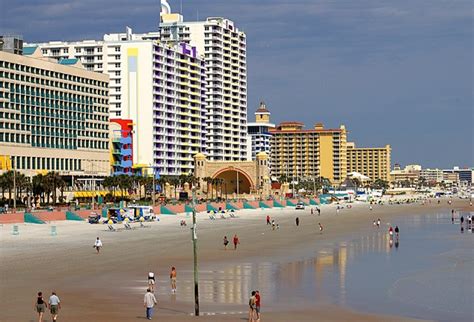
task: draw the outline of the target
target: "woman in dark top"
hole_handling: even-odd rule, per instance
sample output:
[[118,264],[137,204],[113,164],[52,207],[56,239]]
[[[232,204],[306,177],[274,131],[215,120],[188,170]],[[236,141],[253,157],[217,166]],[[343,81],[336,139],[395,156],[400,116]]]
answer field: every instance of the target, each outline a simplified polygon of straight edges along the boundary
[[35,311],[38,313],[38,321],[41,322],[43,321],[43,316],[45,311],[47,307],[47,303],[44,300],[42,296],[42,292],[38,292],[37,299],[34,306]]

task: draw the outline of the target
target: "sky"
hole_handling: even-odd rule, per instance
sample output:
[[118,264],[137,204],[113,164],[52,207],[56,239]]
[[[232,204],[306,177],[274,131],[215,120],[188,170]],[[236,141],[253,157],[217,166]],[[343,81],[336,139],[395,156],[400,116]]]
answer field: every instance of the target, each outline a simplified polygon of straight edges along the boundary
[[[473,8],[471,0],[209,0],[168,0],[174,12],[181,11],[187,21],[219,16],[233,20],[238,28],[247,33],[248,85],[248,103],[249,121],[253,120],[253,113],[261,100],[265,101],[275,123],[288,120],[305,122],[307,129],[319,121],[332,128],[345,124],[349,132],[348,139],[363,147],[392,145],[392,163],[409,164],[421,164],[426,167],[474,166],[473,35]],[[22,34],[26,42],[64,40],[101,39],[104,33],[121,32],[129,25],[136,33],[156,30],[159,14],[159,0],[69,0],[0,0],[0,33]]]

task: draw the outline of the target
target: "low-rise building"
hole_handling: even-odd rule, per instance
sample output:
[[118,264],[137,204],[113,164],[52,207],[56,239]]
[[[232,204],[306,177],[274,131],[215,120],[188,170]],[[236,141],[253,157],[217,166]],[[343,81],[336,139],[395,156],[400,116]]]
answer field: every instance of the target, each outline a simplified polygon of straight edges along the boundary
[[419,180],[421,171],[422,169],[420,165],[408,165],[402,170],[399,164],[395,164],[393,169],[390,173],[392,184],[400,186],[413,186],[417,184]]

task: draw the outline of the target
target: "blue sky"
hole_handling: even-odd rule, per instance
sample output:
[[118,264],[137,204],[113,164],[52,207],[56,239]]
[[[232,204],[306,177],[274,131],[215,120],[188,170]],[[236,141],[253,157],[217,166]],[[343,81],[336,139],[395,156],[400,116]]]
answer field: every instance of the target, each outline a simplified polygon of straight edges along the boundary
[[[260,100],[265,100],[275,122],[290,120],[304,121],[309,128],[316,122],[322,122],[328,127],[337,127],[343,122],[349,130],[349,139],[356,141],[358,146],[382,146],[388,143],[392,145],[392,161],[403,164],[420,163],[427,167],[474,166],[473,137],[473,9],[471,1],[455,0],[332,0],[197,0],[183,2],[183,13],[187,21],[210,16],[224,16],[234,21],[239,28],[247,33],[248,40],[249,114],[251,118]],[[137,32],[150,31],[156,28],[159,12],[158,0],[113,1],[109,0],[45,1],[23,0],[0,0],[0,32],[22,34],[27,42],[57,40],[100,39],[104,33],[122,32],[127,24]],[[180,0],[169,0],[174,12],[180,10]]]

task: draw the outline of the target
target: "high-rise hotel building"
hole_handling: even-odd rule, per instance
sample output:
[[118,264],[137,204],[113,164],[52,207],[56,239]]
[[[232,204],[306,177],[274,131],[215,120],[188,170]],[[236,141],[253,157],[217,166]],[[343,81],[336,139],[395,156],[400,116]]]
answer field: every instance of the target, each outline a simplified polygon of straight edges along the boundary
[[160,40],[167,42],[186,42],[197,48],[199,54],[203,54],[207,68],[207,141],[207,152],[209,160],[236,161],[247,159],[247,77],[246,50],[246,34],[239,30],[232,21],[224,18],[208,18],[204,21],[184,22],[181,15],[164,12],[161,16],[160,31]]
[[272,135],[271,140],[271,170],[272,176],[277,178],[284,176],[301,179],[302,178],[316,178],[323,177],[328,179],[334,184],[339,184],[347,177],[347,132],[344,125],[336,129],[325,129],[321,123],[316,124],[313,129],[304,129],[304,124],[299,122],[282,122],[275,129],[269,130]]
[[36,48],[25,47],[22,55],[0,51],[0,154],[4,160],[10,160],[8,169],[13,168],[27,175],[32,175],[46,171],[56,171],[65,176],[79,176],[84,175],[105,176],[109,174],[109,79],[108,75],[87,71],[74,59],[62,60],[58,63],[43,58]]
[[357,172],[368,177],[373,181],[380,179],[389,182],[391,181],[390,175],[391,167],[391,148],[389,144],[384,147],[378,148],[372,148],[356,147],[355,143],[351,142],[347,142],[347,161],[348,173]]
[[134,34],[129,27],[125,33],[107,34],[102,41],[54,42],[38,44],[43,55],[59,59],[77,57],[88,69],[108,74],[110,78],[110,112],[112,118],[132,119],[133,123],[133,165],[154,166],[160,174],[169,175],[190,174],[193,168],[193,155],[199,152],[206,153],[206,110],[205,106],[206,90],[206,71],[204,61],[193,46],[183,43],[160,43],[158,33]]

